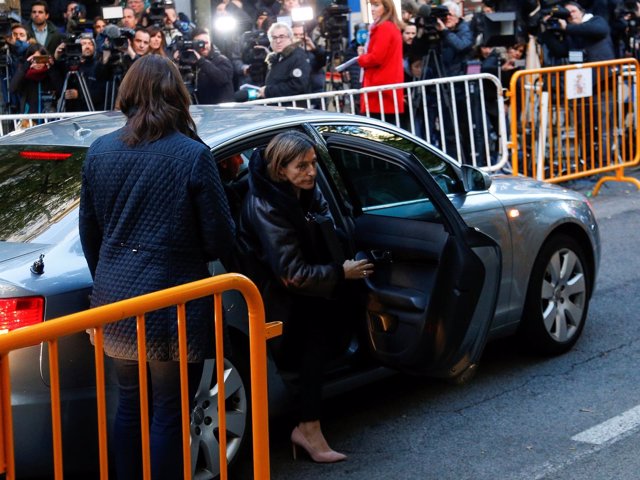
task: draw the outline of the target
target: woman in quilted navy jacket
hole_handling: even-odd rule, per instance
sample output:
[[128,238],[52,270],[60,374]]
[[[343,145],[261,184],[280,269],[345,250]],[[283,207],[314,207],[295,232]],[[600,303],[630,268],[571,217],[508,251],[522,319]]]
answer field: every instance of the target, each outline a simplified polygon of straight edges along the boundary
[[[209,277],[208,262],[227,254],[233,246],[235,228],[215,163],[209,150],[197,137],[194,123],[189,113],[189,95],[173,62],[162,56],[148,55],[135,62],[120,85],[117,106],[128,119],[123,128],[97,139],[90,147],[83,168],[79,226],[83,250],[94,281],[91,302],[92,307]],[[150,393],[151,470],[153,480],[182,478],[182,449],[176,309],[170,308],[146,314],[146,338]],[[104,349],[107,356],[113,357],[119,384],[119,399],[114,428],[115,464],[118,480],[142,478],[138,373],[135,319],[131,318],[107,325],[104,329]],[[187,336],[190,385],[193,393],[200,378],[203,359],[213,354],[213,301],[207,297],[187,304]]]
[[274,137],[264,151],[254,153],[249,165],[249,191],[243,205],[239,229],[239,243],[244,272],[256,283],[264,298],[266,317],[284,321],[282,346],[300,375],[299,390],[297,394],[297,425],[291,433],[292,444],[307,451],[312,460],[323,464],[344,460],[346,456],[331,449],[323,436],[320,426],[320,406],[322,394],[322,378],[326,352],[325,340],[328,319],[335,315],[330,301],[346,280],[362,279],[373,271],[373,265],[367,261],[338,261],[330,255],[312,218],[319,215],[328,216],[328,205],[315,183],[317,171],[315,150],[311,139],[300,132],[285,132]]

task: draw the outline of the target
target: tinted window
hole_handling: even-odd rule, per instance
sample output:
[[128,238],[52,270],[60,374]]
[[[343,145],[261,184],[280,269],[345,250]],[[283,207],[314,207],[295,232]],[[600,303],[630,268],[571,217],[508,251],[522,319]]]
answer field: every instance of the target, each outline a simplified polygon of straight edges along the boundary
[[[1,147],[0,155],[0,241],[28,241],[44,232],[78,205],[81,181],[81,168],[86,150],[67,147],[38,147],[37,151],[25,152],[25,147]],[[51,157],[42,154],[58,154]]]
[[414,176],[400,165],[388,159],[371,154],[343,148],[332,147],[330,151],[331,159],[336,169],[329,169],[330,175],[334,175],[333,171],[339,172],[339,181],[346,192],[351,191],[351,195],[346,194],[367,214],[371,214],[407,218],[416,218],[434,220],[437,216],[424,188]]
[[464,191],[463,187],[453,166],[439,155],[410,139],[401,136],[393,132],[374,127],[350,125],[324,125],[317,127],[318,131],[324,135],[331,134],[341,134],[359,137],[382,143],[402,151],[412,153],[429,172],[446,194],[455,193],[460,193]]

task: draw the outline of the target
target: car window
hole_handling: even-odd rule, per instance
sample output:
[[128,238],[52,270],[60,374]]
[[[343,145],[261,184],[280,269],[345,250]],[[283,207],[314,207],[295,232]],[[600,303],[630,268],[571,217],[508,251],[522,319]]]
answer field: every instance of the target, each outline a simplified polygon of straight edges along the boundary
[[3,206],[0,210],[0,241],[30,241],[42,236],[50,228],[59,224],[63,218],[77,207],[79,201],[81,180],[81,167],[86,152],[85,148],[39,146],[31,149],[7,146],[0,148],[0,202]]
[[404,152],[412,153],[429,172],[446,194],[462,193],[464,188],[453,166],[440,155],[411,139],[403,137],[396,133],[375,127],[356,125],[322,125],[317,127],[318,131],[325,136],[332,134],[339,134],[365,138],[371,141],[380,142]]
[[328,169],[331,175],[339,174],[339,182],[347,192],[351,190],[351,196],[360,207],[363,213],[396,217],[436,220],[438,216],[424,188],[411,172],[407,171],[404,167],[389,160],[373,154],[337,147],[331,147],[329,152],[336,169]]

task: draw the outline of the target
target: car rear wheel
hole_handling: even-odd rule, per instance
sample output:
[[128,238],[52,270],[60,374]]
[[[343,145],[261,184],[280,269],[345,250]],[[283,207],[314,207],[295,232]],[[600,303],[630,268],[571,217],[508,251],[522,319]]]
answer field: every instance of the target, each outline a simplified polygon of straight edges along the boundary
[[521,340],[528,349],[536,353],[547,355],[555,355],[563,353],[571,349],[578,339],[584,327],[588,310],[592,281],[582,247],[572,238],[566,235],[556,235],[545,243],[536,260],[530,278],[520,331]]
[[[219,441],[218,400],[218,387],[216,377],[216,363],[214,359],[205,360],[202,378],[197,390],[190,423],[191,439],[191,459],[194,480],[205,480],[218,478],[220,471]],[[225,381],[226,432],[227,448],[227,460],[229,467],[238,460],[247,443],[251,443],[250,432],[249,405],[249,390],[245,380],[245,373],[240,365],[236,366],[232,361],[225,359],[224,377]]]

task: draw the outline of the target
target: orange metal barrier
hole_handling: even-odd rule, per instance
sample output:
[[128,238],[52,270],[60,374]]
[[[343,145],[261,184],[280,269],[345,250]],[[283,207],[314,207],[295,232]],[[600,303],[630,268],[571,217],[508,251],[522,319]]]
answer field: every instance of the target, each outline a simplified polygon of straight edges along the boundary
[[263,303],[259,291],[249,279],[239,274],[225,274],[133,298],[44,322],[38,325],[22,328],[0,336],[0,474],[6,474],[7,480],[15,479],[13,432],[11,409],[11,387],[9,371],[9,351],[48,342],[51,385],[51,405],[53,438],[54,478],[58,480],[63,478],[59,371],[58,366],[58,338],[94,328],[100,476],[101,480],[108,478],[106,400],[103,343],[103,325],[130,317],[136,317],[137,321],[143,460],[143,479],[151,479],[150,468],[146,364],[145,313],[176,305],[178,318],[184,471],[184,479],[191,478],[188,383],[187,371],[186,315],[185,302],[210,295],[214,296],[218,398],[220,462],[220,479],[227,479],[223,336],[222,313],[222,291],[237,290],[244,296],[248,309],[250,341],[250,357],[254,468],[254,479],[269,480],[268,410],[266,358],[266,340],[282,333],[282,322],[265,323]]
[[607,172],[616,171],[615,176],[601,177],[592,193],[597,195],[602,184],[607,181],[621,181],[630,182],[640,189],[640,183],[636,178],[624,176],[624,168],[637,165],[640,161],[638,118],[639,106],[637,77],[640,70],[637,59],[616,60],[519,71],[512,77],[508,94],[511,135],[511,156],[514,175],[521,174],[550,182],[559,182]]

